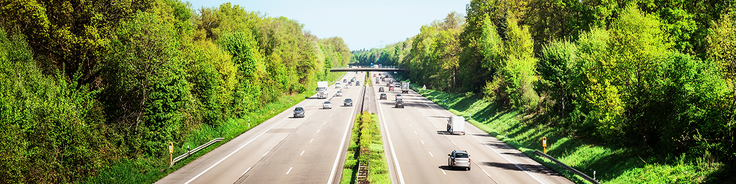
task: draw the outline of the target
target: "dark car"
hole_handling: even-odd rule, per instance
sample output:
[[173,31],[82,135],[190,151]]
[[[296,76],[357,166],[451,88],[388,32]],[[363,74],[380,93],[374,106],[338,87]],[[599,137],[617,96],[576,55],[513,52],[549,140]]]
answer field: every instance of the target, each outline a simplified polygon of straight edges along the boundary
[[404,100],[397,100],[395,103],[395,108],[404,108],[404,104],[405,105],[403,101]]
[[381,93],[379,99],[380,100],[387,100],[387,95],[385,93]]
[[360,86],[360,81],[356,81],[356,86]]
[[352,99],[348,98],[347,97],[344,101],[344,106],[353,106],[353,103]]
[[347,83],[347,79],[343,79],[343,83]]
[[294,115],[295,119],[297,117],[301,117],[301,118],[305,117],[305,112],[303,108],[304,107],[296,107],[294,110]]
[[384,88],[383,87],[379,87],[379,91],[378,89],[379,92],[384,92]]
[[387,82],[386,87],[390,87],[391,86],[389,82],[388,84]]

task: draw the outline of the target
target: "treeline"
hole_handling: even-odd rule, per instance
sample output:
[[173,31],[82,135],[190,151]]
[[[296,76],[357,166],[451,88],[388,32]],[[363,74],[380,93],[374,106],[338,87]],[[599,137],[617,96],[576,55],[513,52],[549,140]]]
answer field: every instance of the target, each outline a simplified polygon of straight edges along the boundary
[[734,5],[732,1],[582,1],[574,0],[552,1],[537,0],[527,1],[507,0],[503,1],[473,0],[468,5],[464,22],[453,12],[444,19],[422,27],[420,33],[409,40],[355,55],[354,60],[361,62],[375,62],[376,57],[380,57],[379,63],[397,64],[409,70],[409,76],[413,83],[440,90],[477,96],[496,103],[509,110],[520,110],[537,122],[564,129],[573,135],[595,143],[627,147],[647,154],[679,155],[685,153],[729,166],[736,161],[734,142],[736,106],[735,58]]
[[329,74],[330,67],[347,65],[351,57],[348,47],[340,37],[321,39],[304,30],[302,24],[284,17],[270,17],[227,3],[219,7],[191,9],[189,5],[178,0],[108,1],[67,1],[5,0],[0,3],[0,112],[0,183],[59,183],[76,182],[91,176],[123,159],[142,159],[157,163],[168,159],[167,142],[184,142],[194,132],[201,129],[215,129],[230,119],[237,118],[285,95],[291,95],[313,90],[317,80],[335,80],[338,74]]

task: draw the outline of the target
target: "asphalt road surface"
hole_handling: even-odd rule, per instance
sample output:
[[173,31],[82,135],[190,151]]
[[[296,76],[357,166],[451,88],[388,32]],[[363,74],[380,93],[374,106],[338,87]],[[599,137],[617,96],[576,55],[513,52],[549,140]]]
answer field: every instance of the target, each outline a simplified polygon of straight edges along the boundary
[[[573,183],[568,180],[527,157],[518,151],[470,124],[466,123],[466,135],[450,135],[445,131],[447,118],[451,113],[412,91],[404,96],[405,108],[394,108],[395,95],[400,93],[400,88],[396,86],[396,91],[377,92],[380,86],[386,86],[385,81],[377,84],[373,80],[375,86],[365,93],[366,97],[361,96],[363,87],[353,85],[348,88],[336,89],[330,85],[328,99],[317,99],[314,95],[239,136],[163,178],[156,183],[339,183],[352,121],[359,110],[360,100],[365,99],[367,110],[378,113],[392,183]],[[447,155],[453,150],[467,150],[471,157],[472,169],[468,171],[461,169],[454,169],[447,167]],[[293,108],[298,106],[304,107],[306,114],[305,118],[293,118]],[[355,76],[363,85],[364,73],[348,72],[344,78],[348,80]],[[326,100],[332,101],[333,109],[322,109],[322,103]],[[352,98],[355,106],[342,106],[344,98]],[[337,90],[343,90],[343,97],[333,97]],[[381,93],[388,94],[388,100],[378,100]]]
[[[218,183],[339,183],[347,144],[349,137],[349,132],[359,107],[357,107],[361,92],[363,88],[354,84],[346,89],[343,82],[343,88],[337,89],[333,86],[329,86],[329,99],[318,99],[314,96],[277,115],[269,120],[233,139],[214,150],[161,179],[156,183]],[[348,82],[353,76],[363,84],[365,73],[348,72],[344,77]],[[304,107],[306,114],[305,118],[293,118],[293,108],[298,106]],[[355,101],[353,106],[343,106],[344,98],[351,98]],[[327,100],[331,101],[333,109],[322,109],[322,103]],[[343,97],[334,97],[336,90],[343,90]]]
[[[397,86],[395,91],[390,91],[385,87],[386,83],[382,82],[374,87],[376,98],[382,93],[387,93],[388,100],[376,100],[378,107],[378,115],[381,123],[384,145],[390,166],[391,178],[393,183],[496,183],[522,183],[526,184],[537,183],[573,183],[564,177],[534,161],[522,153],[474,126],[466,122],[466,135],[452,135],[446,132],[447,117],[453,114],[411,90],[406,94],[401,94],[405,104],[405,108],[395,108],[395,96],[402,92]],[[463,168],[454,169],[447,166],[449,153],[454,150],[467,150],[471,159],[471,168],[468,172]],[[384,86],[386,92],[378,92],[379,86]]]

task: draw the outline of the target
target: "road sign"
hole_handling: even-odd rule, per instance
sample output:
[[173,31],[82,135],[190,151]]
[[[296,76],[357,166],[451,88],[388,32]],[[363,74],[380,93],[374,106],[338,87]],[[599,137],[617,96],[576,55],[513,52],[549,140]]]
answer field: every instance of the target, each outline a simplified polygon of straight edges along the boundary
[[543,152],[546,153],[547,142],[547,138],[545,137],[542,138],[543,142]]

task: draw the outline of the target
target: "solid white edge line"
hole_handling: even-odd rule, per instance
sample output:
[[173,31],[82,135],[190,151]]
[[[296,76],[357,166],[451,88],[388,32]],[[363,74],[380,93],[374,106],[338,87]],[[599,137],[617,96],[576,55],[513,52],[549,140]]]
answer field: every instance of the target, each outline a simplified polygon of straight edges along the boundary
[[[186,182],[184,184],[188,184],[208,171],[223,161],[231,156],[236,152],[237,152],[244,147],[269,131],[274,127],[278,125],[284,121],[288,119],[288,115],[287,118],[283,119],[277,123],[267,129],[249,141],[242,145],[237,149],[232,152],[223,158],[194,177]],[[315,101],[311,101],[304,106],[306,106],[310,105],[310,104]]]
[[270,151],[271,150],[268,151],[261,156],[264,157],[265,157]]
[[357,106],[353,106],[351,112],[352,110],[351,115],[348,119],[347,124],[346,122],[346,127],[344,135],[340,143],[340,147],[337,151],[337,153],[335,161],[329,178],[327,184],[331,184],[335,176],[337,167],[338,165],[341,154],[340,154],[344,147],[346,138],[347,138],[349,130],[350,130],[350,123],[348,122],[352,121],[352,118],[355,114],[355,107]]
[[442,170],[441,168],[441,172],[442,171],[445,176],[446,174],[446,173],[443,168]]
[[[496,153],[510,163],[511,163],[528,175],[540,183],[544,184],[544,182],[543,182],[534,176],[525,169],[519,166],[515,163],[511,161],[503,155],[488,145],[485,146],[487,147]],[[475,136],[470,136],[474,138],[481,143],[484,143]],[[490,175],[489,176],[490,178]]]
[[242,175],[246,174],[252,167],[249,167],[246,171],[241,174]]
[[[383,126],[384,130],[385,128],[386,135],[387,141],[388,139],[390,149],[394,163],[396,167],[397,172],[399,179],[399,183],[401,184],[405,183],[404,180],[403,175],[401,171],[399,163],[395,153],[394,147],[391,140],[390,134],[388,130],[387,126]],[[385,116],[383,116],[383,111],[381,106],[379,103],[378,107],[380,112],[379,116],[381,116],[381,119],[384,124],[386,124]]]
[[184,183],[187,184],[188,184],[208,171],[226,159],[233,155],[233,154],[241,149],[258,138],[263,135],[271,129],[287,119],[288,119],[288,117],[284,119],[275,124],[268,129],[264,131],[260,134],[246,143],[241,146],[237,149],[232,152],[217,162],[200,173],[191,179]]

